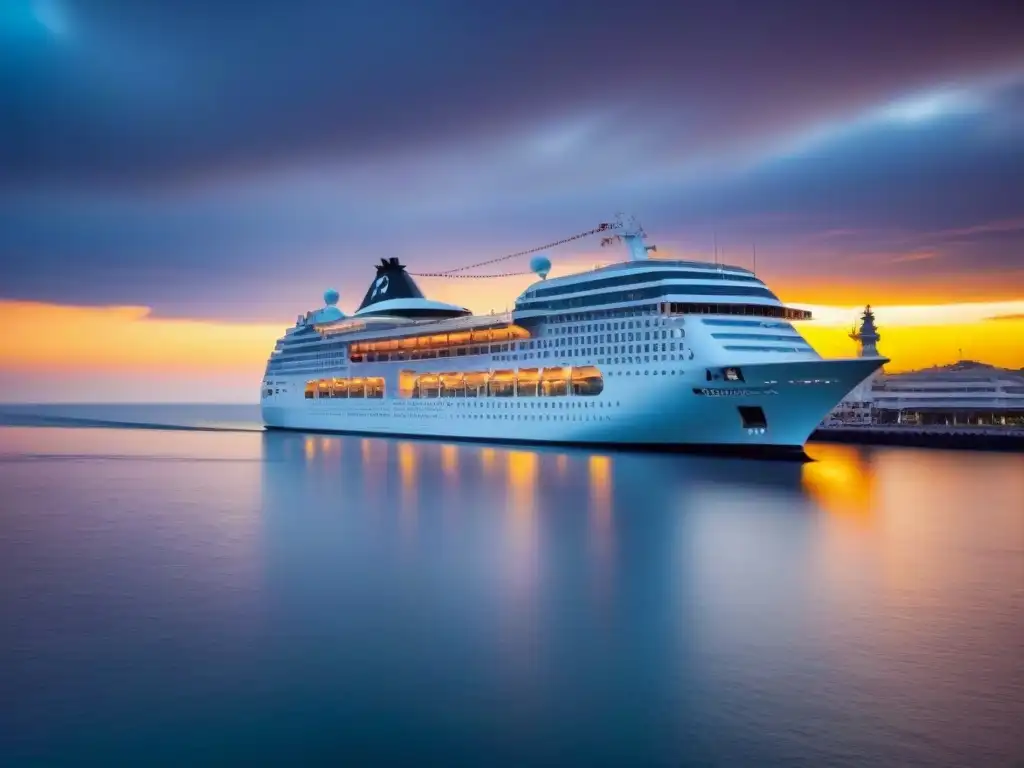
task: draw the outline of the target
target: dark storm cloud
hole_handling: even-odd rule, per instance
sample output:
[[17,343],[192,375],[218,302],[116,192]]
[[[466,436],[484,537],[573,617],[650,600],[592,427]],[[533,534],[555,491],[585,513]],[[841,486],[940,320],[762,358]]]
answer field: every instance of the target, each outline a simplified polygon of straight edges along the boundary
[[[947,3],[648,3],[570,2],[557,4],[252,2],[232,10],[227,3],[50,2],[52,35],[14,33],[0,26],[0,298],[150,305],[159,313],[250,318],[290,317],[329,283],[361,294],[369,262],[388,254],[435,270],[526,247],[590,227],[624,207],[636,212],[660,242],[710,253],[713,232],[727,248],[755,241],[789,270],[850,268],[851,256],[870,263],[880,280],[925,268],[951,271],[1013,267],[1024,241],[1024,93],[1021,83],[1020,16],[1012,4]],[[928,98],[936,92],[953,96],[929,114]]]
[[[1024,88],[1018,87],[1002,91],[977,113],[953,113],[910,120],[881,117],[836,130],[831,136],[770,158],[748,172],[729,176],[721,183],[713,177],[675,203],[686,217],[707,221],[747,212],[790,214],[803,227],[810,220],[837,237],[862,235],[865,224],[876,230],[905,230],[907,235],[948,243],[1019,237],[1024,227],[1024,133],[995,130],[1001,124],[1023,114],[1017,96]],[[784,229],[793,225],[794,220],[782,214],[776,224]]]
[[[0,177],[7,186],[42,181],[145,183],[316,159],[356,160],[417,146],[450,145],[484,134],[512,134],[539,119],[596,107],[622,109],[636,119],[673,122],[679,153],[741,136],[751,139],[936,82],[999,70],[1020,61],[1021,13],[1012,3],[951,2],[916,0],[870,4],[822,0],[759,4],[726,0],[681,3],[643,2],[482,3],[474,0],[370,2],[256,0],[245,4],[184,1],[160,4],[121,0],[93,4],[51,0],[46,5],[61,15],[61,32],[48,39],[0,39],[0,97],[6,116],[0,124]],[[29,0],[10,0],[30,11]]]
[[[661,246],[710,256],[714,236],[728,259],[746,264],[755,241],[775,274],[830,271],[882,280],[917,274],[921,269],[951,274],[1020,268],[1024,229],[1024,136],[992,129],[1009,120],[1017,106],[1013,89],[994,96],[977,113],[941,115],[912,123],[877,117],[837,128],[834,134],[744,168],[676,180],[670,175],[638,187],[630,178],[614,178],[600,191],[570,185],[538,210],[532,198],[543,191],[526,184],[496,207],[488,197],[460,212],[425,218],[417,210],[419,191],[397,186],[391,201],[352,199],[353,189],[331,190],[305,178],[257,188],[226,188],[184,197],[128,199],[32,196],[0,208],[0,246],[12,256],[0,269],[5,296],[96,303],[149,303],[160,313],[250,317],[289,316],[294,306],[305,306],[323,285],[334,283],[347,295],[363,287],[369,263],[381,255],[401,255],[408,263],[436,268],[456,265],[537,244],[594,225],[628,201]],[[486,168],[481,185],[504,173],[502,145],[467,159]]]

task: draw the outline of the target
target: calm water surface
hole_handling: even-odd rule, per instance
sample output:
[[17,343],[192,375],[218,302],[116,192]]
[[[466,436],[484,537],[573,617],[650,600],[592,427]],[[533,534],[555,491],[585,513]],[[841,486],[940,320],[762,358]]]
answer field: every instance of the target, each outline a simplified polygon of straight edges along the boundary
[[0,722],[0,763],[95,764],[224,763],[510,765],[1020,765],[1024,747],[1024,455],[811,446],[808,464],[523,448],[257,432],[252,409],[96,408],[0,411]]

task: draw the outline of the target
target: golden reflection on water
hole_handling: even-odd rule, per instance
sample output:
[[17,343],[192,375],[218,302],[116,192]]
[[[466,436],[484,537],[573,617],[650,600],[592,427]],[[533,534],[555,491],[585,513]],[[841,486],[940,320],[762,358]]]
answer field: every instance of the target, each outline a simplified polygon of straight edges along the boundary
[[415,508],[417,497],[418,446],[408,442],[400,442],[397,446],[401,493],[402,512],[415,512]]
[[516,571],[522,567],[531,568],[536,554],[536,497],[539,472],[539,458],[537,453],[529,451],[507,451],[507,462],[506,510],[510,526],[510,534],[513,546],[512,557],[516,561]]
[[508,500],[512,511],[518,515],[524,513],[532,516],[539,472],[539,459],[537,453],[530,451],[509,451],[507,455],[508,481]]
[[364,480],[361,484],[362,490],[370,500],[376,500],[382,495],[387,493],[389,472],[388,459],[389,443],[383,440],[368,438],[361,438],[359,442],[359,449],[362,468],[361,473]]
[[[859,482],[871,485],[870,499],[861,514],[870,517],[870,526],[850,526],[850,515],[826,515],[808,557],[809,568],[804,583],[815,583],[817,594],[827,598],[814,615],[837,639],[824,647],[838,663],[864,678],[885,679],[895,663],[900,663],[899,689],[931,703],[949,701],[951,677],[974,680],[999,679],[1011,643],[1018,644],[1019,631],[1007,617],[1020,615],[1021,591],[1013,587],[1024,583],[1024,455],[902,448],[865,449],[861,463],[850,457],[850,449],[837,450],[837,446],[813,446],[818,455],[847,458],[836,463],[856,478],[852,468],[860,468]],[[850,484],[835,478],[829,496],[844,514],[849,507],[841,493]],[[840,477],[841,470],[812,471],[813,479]],[[872,648],[872,653],[848,653],[852,649]],[[920,662],[931,655],[942,664]]]
[[589,528],[596,568],[598,592],[603,598],[607,598],[612,574],[611,569],[614,546],[612,486],[613,467],[611,458],[603,455],[591,455],[588,462],[589,516]]
[[536,501],[539,472],[539,456],[535,451],[505,451],[507,471],[505,509],[507,525],[507,544],[504,548],[507,572],[507,582],[516,636],[528,631],[531,621],[530,614],[536,606],[536,593],[539,577],[539,555]]
[[600,538],[607,538],[610,529],[612,514],[612,461],[609,456],[593,455],[588,460],[588,467],[591,528],[598,533]]
[[398,461],[399,465],[401,482],[403,487],[411,489],[415,488],[417,470],[418,466],[417,446],[408,442],[402,442],[397,445],[398,451]]
[[451,444],[445,444],[440,447],[442,472],[448,480],[455,481],[458,479],[458,446]]
[[[503,651],[502,669],[521,686],[536,676],[535,646],[538,629],[538,593],[540,580],[537,503],[540,456],[534,451],[503,450],[505,531],[500,550],[503,596],[501,602],[502,619],[501,640]],[[495,512],[503,511],[496,504]]]
[[307,463],[312,463],[315,459],[324,464],[328,458],[334,454],[341,455],[342,439],[323,436],[324,437],[306,436],[303,440],[303,447],[304,457]]
[[876,501],[876,477],[869,455],[864,448],[830,444],[811,444],[805,449],[813,461],[804,464],[801,471],[801,481],[804,491],[826,512],[864,525],[871,522]]
[[497,467],[497,456],[495,448],[485,447],[480,450],[481,465],[485,476],[491,476]]
[[560,479],[564,479],[567,475],[568,463],[568,456],[565,454],[558,454],[555,458],[555,466],[557,475]]
[[[984,568],[987,578],[1006,584],[1024,584],[1024,559],[1020,556],[1024,540],[1024,456],[1012,453],[888,450],[878,473],[882,492],[879,504],[886,512],[884,521],[885,547],[879,549],[879,569],[893,595],[919,594],[926,590],[942,590],[942,603],[923,604],[934,610],[977,611],[979,602],[964,587],[979,579],[978,561],[954,555],[963,550],[989,552]],[[1016,610],[1012,590],[987,598],[985,610],[999,612]],[[920,467],[927,463],[926,477]]]

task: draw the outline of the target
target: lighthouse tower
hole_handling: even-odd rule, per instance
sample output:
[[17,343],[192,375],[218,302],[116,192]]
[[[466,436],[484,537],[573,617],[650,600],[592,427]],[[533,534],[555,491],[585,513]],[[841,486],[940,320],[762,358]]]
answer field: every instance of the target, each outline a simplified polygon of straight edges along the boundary
[[[868,425],[872,424],[873,384],[877,371],[861,382],[849,392],[824,421],[824,426],[859,425]],[[863,311],[859,330],[855,325],[849,336],[858,345],[858,357],[879,357],[877,345],[881,337],[875,325],[874,315],[869,304]]]
[[848,336],[858,344],[858,357],[875,357],[879,356],[877,345],[881,337],[876,328],[873,313],[870,305],[867,305],[862,315],[860,330],[852,332]]

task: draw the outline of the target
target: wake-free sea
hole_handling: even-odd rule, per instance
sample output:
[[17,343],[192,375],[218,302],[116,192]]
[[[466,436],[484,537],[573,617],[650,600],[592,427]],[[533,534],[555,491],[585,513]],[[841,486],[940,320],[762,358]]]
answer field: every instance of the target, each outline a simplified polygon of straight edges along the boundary
[[256,408],[223,406],[0,406],[0,765],[93,765],[864,766],[1014,766],[1024,762],[1024,455],[811,444],[806,463],[263,432]]

